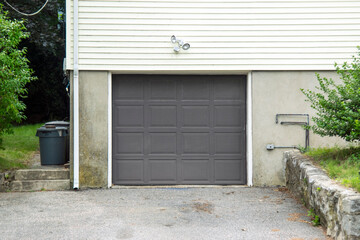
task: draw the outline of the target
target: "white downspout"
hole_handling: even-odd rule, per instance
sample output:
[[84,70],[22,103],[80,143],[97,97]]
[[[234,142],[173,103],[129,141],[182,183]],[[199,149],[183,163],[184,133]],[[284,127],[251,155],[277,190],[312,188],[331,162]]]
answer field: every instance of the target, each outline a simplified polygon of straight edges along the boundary
[[246,137],[247,137],[246,142],[247,150],[246,148],[247,164],[247,185],[252,187],[253,183],[253,166],[252,137],[252,74],[250,71],[247,76],[247,97],[246,101],[247,105],[246,109],[247,109],[246,130]]
[[74,103],[73,108],[73,117],[74,125],[73,129],[74,133],[74,147],[73,172],[74,176],[73,177],[73,188],[78,190],[79,186],[79,80],[78,57],[78,0],[74,0],[73,5],[73,25],[74,23],[73,30],[73,45],[74,49],[73,60],[74,64],[73,77],[73,84],[74,82],[73,91],[73,95],[74,93],[73,99]]
[[111,188],[112,184],[112,76],[111,72],[108,72],[108,184],[108,188]]

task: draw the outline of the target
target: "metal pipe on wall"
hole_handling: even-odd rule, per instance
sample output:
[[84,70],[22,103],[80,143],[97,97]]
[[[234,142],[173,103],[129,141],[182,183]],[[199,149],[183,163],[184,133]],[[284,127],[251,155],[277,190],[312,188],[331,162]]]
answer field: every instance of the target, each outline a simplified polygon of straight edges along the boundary
[[73,92],[74,96],[73,97],[74,104],[73,111],[73,121],[74,141],[73,168],[73,188],[78,190],[79,186],[79,80],[78,57],[78,0],[74,0],[73,5],[73,23],[74,27],[73,34],[73,48],[74,46],[73,53],[74,51],[73,58],[74,67],[73,72],[73,85],[74,83]]

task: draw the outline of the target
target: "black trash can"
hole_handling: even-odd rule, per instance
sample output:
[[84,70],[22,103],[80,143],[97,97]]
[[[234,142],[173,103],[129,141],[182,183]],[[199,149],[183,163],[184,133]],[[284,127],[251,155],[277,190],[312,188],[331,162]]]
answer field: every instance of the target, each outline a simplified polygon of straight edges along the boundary
[[40,146],[40,153],[41,165],[62,165],[66,163],[66,157],[65,159],[66,149],[66,138],[68,135],[68,129],[64,127],[40,127],[37,131],[36,136],[40,137],[39,138]]
[[[47,126],[64,127],[68,129],[68,134],[70,131],[70,123],[65,121],[53,121],[45,123],[45,127]],[[66,147],[65,156],[66,162],[69,162],[69,158],[70,140],[70,135],[69,133],[66,137]]]

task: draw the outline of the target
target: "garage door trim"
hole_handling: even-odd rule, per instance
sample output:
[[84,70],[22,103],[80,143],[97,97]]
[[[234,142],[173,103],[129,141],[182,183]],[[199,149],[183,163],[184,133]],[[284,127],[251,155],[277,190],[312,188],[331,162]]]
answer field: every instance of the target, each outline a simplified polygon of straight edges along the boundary
[[[252,103],[251,105],[252,96],[251,92],[252,86],[251,72],[247,73],[246,88],[246,172],[247,178],[246,183],[249,187],[253,185],[253,180],[252,171],[253,167],[252,156]],[[108,83],[107,81],[108,87],[108,167],[108,186],[109,188],[113,185],[112,180],[112,165],[113,167],[112,158],[112,100],[112,73],[108,71]],[[245,74],[238,74],[243,76]],[[120,74],[119,72],[115,74]],[[235,75],[234,73],[230,75]]]

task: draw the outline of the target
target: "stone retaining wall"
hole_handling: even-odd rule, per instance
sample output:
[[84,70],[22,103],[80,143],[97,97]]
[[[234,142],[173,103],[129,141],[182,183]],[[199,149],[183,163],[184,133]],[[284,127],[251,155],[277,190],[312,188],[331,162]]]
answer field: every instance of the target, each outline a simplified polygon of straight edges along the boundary
[[0,192],[10,191],[10,183],[14,178],[14,173],[13,171],[10,171],[6,172],[0,172]]
[[360,239],[360,194],[354,191],[341,186],[334,181],[330,179],[324,171],[314,166],[305,156],[301,155],[299,151],[290,151],[284,153],[284,159],[286,166],[285,174],[286,176],[286,184],[289,190],[305,204],[309,209],[313,209],[316,215],[320,217],[321,224],[326,227],[328,235],[336,239]]

